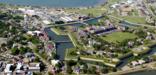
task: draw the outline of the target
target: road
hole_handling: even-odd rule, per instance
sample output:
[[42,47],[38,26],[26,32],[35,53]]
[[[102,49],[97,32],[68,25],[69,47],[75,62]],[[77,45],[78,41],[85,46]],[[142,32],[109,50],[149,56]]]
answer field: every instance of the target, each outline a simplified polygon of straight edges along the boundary
[[34,49],[36,49],[36,45],[32,44],[34,43],[29,43],[28,45],[33,51],[34,55],[38,57],[48,68],[48,70],[47,70],[45,75],[48,75],[48,73],[51,69],[50,65],[51,67],[51,65],[48,61],[43,58],[36,52],[35,51]]
[[151,10],[149,6],[145,1],[146,0],[143,0],[143,2],[145,6],[149,13],[153,16],[155,16],[152,10]]

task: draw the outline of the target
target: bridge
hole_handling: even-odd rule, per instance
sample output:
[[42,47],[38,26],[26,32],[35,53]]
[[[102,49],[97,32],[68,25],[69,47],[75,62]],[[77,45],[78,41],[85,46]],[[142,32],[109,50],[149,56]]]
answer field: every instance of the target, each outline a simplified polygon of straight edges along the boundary
[[100,17],[91,18],[86,20],[73,22],[64,24],[59,24],[49,25],[45,27],[53,27],[66,26],[74,26],[76,24],[80,24],[89,25],[89,24],[85,22],[90,22],[88,21],[99,19],[105,17],[103,16],[98,16]]
[[53,41],[56,43],[71,43],[71,41]]

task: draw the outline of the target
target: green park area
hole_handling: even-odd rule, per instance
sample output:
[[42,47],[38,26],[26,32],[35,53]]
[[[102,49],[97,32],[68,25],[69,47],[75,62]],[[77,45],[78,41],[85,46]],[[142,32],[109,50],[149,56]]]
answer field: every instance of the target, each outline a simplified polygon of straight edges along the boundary
[[145,17],[141,17],[131,16],[123,16],[125,17],[121,17],[121,18],[130,22],[141,24],[146,24],[146,22]]
[[54,34],[61,35],[68,35],[66,33],[57,28],[51,28],[52,31],[56,33]]
[[137,37],[136,35],[131,33],[125,32],[114,32],[114,33],[106,35],[107,36],[101,37],[102,39],[111,43],[123,42],[124,40],[133,39]]
[[[112,16],[116,17],[117,18],[118,18],[119,22],[121,20],[129,21],[128,22],[132,23],[141,24],[146,24],[144,25],[148,24],[146,22],[146,17],[132,16],[120,16],[114,13],[113,14]],[[116,11],[116,13],[117,13],[117,12]],[[113,18],[112,17],[112,19],[113,19]],[[117,19],[116,19],[116,20],[117,20]]]
[[75,33],[70,33],[72,32],[68,33],[68,35],[72,42],[75,47],[82,48],[83,47],[78,41]]

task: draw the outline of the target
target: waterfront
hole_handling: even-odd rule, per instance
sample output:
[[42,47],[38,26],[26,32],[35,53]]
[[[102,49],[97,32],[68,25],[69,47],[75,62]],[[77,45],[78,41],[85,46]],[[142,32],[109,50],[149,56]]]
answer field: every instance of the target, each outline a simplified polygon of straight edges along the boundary
[[14,4],[21,5],[25,5],[36,6],[40,6],[55,7],[84,7],[93,6],[99,4],[104,3],[105,0],[0,0],[0,3]]

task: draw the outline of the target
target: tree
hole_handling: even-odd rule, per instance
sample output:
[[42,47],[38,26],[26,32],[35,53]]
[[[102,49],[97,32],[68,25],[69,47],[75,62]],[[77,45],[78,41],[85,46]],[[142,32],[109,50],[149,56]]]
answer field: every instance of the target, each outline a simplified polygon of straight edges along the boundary
[[82,71],[83,73],[87,73],[88,67],[88,66],[89,65],[85,64],[84,63]]
[[156,26],[156,18],[154,21],[154,26]]
[[69,54],[72,56],[76,56],[77,55],[76,51],[78,51],[74,48],[72,48],[68,50]]
[[35,61],[38,62],[40,62],[40,58],[39,57],[35,57]]
[[11,48],[14,42],[11,40],[10,39],[7,43],[7,47],[10,48]]
[[33,75],[42,75],[42,73],[38,72],[33,72]]
[[23,20],[25,18],[22,16],[16,15],[18,16],[14,16],[13,19],[18,20]]
[[2,43],[1,46],[2,47],[6,47],[7,46],[6,43]]
[[115,72],[118,70],[116,68],[112,68],[112,71]]
[[38,38],[37,37],[33,37],[29,40],[34,44],[38,44],[40,42]]
[[12,48],[11,51],[12,54],[15,55],[19,54],[19,52],[18,48]]
[[97,44],[94,44],[93,46],[96,50],[100,50],[102,46]]
[[70,67],[72,66],[67,66],[67,73],[70,74],[73,72],[72,68]]
[[46,67],[44,66],[46,66],[42,61],[40,64],[40,70],[43,71]]
[[98,69],[94,66],[92,66],[88,69],[88,73],[91,74],[96,74],[96,69]]
[[67,60],[67,65],[69,66],[73,66],[77,64],[77,62],[73,60],[69,60],[68,62]]
[[51,53],[51,58],[53,59],[57,59],[57,54],[54,52]]
[[104,66],[101,70],[102,73],[105,74],[109,72],[109,70],[105,67]]
[[144,31],[139,29],[138,32],[137,30],[135,34],[139,36],[141,38],[145,38],[147,35],[145,31],[144,33]]
[[127,39],[121,42],[119,42],[119,46],[123,46],[121,47],[126,46],[127,46],[127,45],[130,40],[131,39]]
[[27,48],[21,47],[19,50],[20,55],[21,54],[24,54],[28,51]]
[[52,72],[48,72],[48,75],[53,75],[53,73]]
[[55,21],[55,24],[64,24],[64,22],[62,21]]
[[94,18],[92,17],[94,17],[93,13],[88,13],[88,17]]

